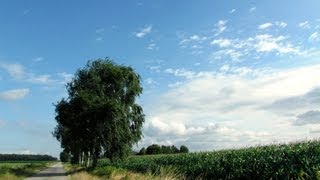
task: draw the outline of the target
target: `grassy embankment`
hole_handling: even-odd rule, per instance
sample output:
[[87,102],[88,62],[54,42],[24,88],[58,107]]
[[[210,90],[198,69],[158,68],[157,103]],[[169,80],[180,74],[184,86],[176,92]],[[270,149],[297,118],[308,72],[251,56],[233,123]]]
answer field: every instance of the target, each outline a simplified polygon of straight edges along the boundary
[[179,174],[178,174],[171,170],[168,171],[163,169],[159,172],[155,174],[150,172],[146,173],[140,173],[118,168],[112,166],[98,167],[94,169],[86,169],[82,167],[80,167],[76,165],[64,164],[64,168],[68,173],[68,179],[71,180],[96,180],[105,179],[118,180],[122,179],[129,180],[166,180],[181,179],[185,179]]
[[105,159],[99,161],[98,167],[89,173],[102,177],[111,177],[110,179],[121,179],[119,178],[111,178],[119,174],[125,174],[126,179],[140,179],[138,178],[130,178],[130,173],[144,176],[148,179],[160,177],[166,175],[171,174],[170,178],[181,179],[259,179],[319,179],[320,161],[320,141],[317,140],[313,141],[309,141],[286,144],[262,146],[252,147],[234,150],[227,150],[208,152],[193,153],[172,155],[159,155],[133,156],[122,162],[111,162]]
[[0,179],[3,180],[18,180],[23,179],[30,176],[39,171],[49,166],[52,162],[42,161],[33,161],[35,162],[27,161],[5,161],[1,162],[0,160]]

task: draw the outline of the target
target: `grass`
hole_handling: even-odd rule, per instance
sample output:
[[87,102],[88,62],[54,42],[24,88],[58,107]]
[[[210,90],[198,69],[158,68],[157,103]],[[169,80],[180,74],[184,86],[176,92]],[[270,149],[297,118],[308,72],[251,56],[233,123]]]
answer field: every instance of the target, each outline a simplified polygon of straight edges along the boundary
[[9,180],[18,180],[23,179],[32,175],[38,171],[39,171],[47,167],[52,162],[46,162],[40,161],[32,162],[20,161],[22,162],[17,161],[13,161],[11,162],[0,162],[0,179]]
[[68,173],[68,179],[73,180],[99,180],[103,179],[114,180],[168,180],[181,179],[185,179],[184,177],[172,170],[163,168],[156,175],[150,172],[146,173],[139,173],[133,172],[119,168],[114,168],[116,167],[110,166],[98,167],[94,169],[86,169],[82,167],[68,164],[64,164],[64,168]]

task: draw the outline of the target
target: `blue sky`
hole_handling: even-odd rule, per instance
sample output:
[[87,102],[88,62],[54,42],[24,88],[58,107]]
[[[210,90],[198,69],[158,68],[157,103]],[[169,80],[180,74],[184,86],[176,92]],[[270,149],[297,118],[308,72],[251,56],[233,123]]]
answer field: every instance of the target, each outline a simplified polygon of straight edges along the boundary
[[59,143],[50,135],[55,125],[53,104],[67,95],[64,85],[70,80],[77,69],[83,67],[88,60],[107,57],[114,59],[117,63],[131,66],[142,76],[144,91],[139,100],[145,111],[144,137],[136,148],[156,143],[168,145],[187,145],[193,151],[231,148],[277,142],[285,142],[319,137],[320,129],[320,45],[320,13],[318,9],[320,2],[315,0],[306,2],[298,1],[202,1],[197,3],[193,1],[113,1],[21,1],[14,0],[1,3],[0,12],[0,153],[46,153],[56,156],[60,153]]

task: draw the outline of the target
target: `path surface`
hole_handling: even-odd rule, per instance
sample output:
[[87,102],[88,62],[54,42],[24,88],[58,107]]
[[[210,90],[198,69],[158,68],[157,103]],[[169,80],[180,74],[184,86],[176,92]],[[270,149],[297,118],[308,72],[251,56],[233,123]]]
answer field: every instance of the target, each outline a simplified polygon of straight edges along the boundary
[[58,163],[30,177],[25,179],[26,180],[67,180],[67,175],[61,163]]

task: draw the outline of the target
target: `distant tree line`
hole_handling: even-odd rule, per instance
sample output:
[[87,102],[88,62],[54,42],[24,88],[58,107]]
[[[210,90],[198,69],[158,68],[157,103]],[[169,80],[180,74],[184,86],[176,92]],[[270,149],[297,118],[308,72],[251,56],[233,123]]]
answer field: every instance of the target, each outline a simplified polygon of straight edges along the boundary
[[21,154],[0,154],[0,161],[55,161],[58,159],[49,155],[37,155]]
[[137,155],[143,155],[160,154],[169,154],[184,153],[188,153],[189,151],[188,147],[184,145],[180,146],[180,149],[179,149],[175,146],[174,145],[170,146],[161,145],[161,146],[157,144],[153,144],[145,148],[141,148]]

